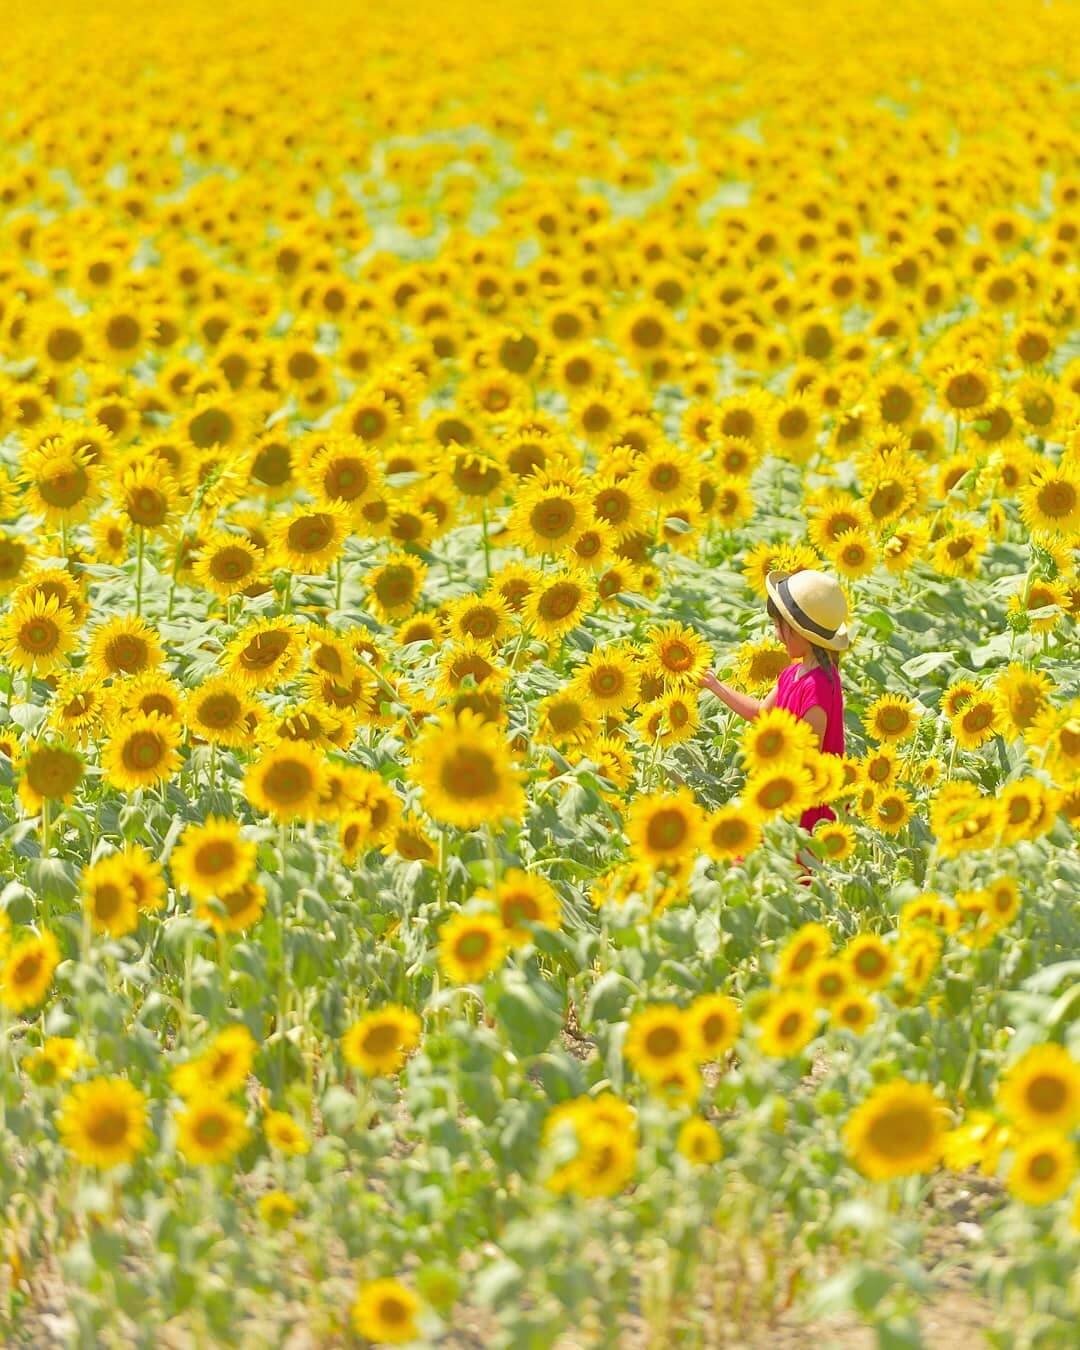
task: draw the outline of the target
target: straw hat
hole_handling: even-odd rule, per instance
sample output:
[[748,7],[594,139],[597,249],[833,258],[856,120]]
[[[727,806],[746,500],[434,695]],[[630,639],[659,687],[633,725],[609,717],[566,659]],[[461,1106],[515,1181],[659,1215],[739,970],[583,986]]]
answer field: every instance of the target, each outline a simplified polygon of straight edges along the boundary
[[842,651],[848,648],[850,641],[847,628],[847,602],[838,581],[833,577],[815,570],[803,570],[793,574],[781,571],[770,571],[766,578],[766,589],[777,608],[791,627],[815,645],[834,651]]

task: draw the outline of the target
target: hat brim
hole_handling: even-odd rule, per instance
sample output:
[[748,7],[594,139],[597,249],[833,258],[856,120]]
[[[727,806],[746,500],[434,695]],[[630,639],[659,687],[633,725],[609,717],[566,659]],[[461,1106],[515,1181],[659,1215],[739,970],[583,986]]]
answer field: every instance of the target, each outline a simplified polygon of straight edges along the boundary
[[778,590],[779,584],[794,574],[778,570],[769,571],[765,579],[767,593],[782,614],[785,620],[793,629],[812,643],[827,650],[840,652],[848,649],[850,645],[850,638],[847,624],[841,625],[829,640],[807,629],[790,611]]

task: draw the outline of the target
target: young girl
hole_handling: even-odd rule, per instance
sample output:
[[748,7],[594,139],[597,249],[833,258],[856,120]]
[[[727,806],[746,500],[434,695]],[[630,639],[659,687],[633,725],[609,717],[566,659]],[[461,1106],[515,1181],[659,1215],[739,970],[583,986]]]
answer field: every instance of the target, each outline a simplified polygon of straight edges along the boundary
[[[793,663],[781,672],[776,686],[762,702],[721,683],[710,670],[700,682],[743,719],[752,720],[761,712],[776,707],[785,709],[810,724],[822,752],[844,754],[843,697],[836,654],[849,646],[846,599],[837,580],[819,571],[806,570],[795,573],[770,572],[766,579],[767,611]],[[831,808],[821,804],[803,812],[799,824],[810,832],[820,820],[835,820]]]

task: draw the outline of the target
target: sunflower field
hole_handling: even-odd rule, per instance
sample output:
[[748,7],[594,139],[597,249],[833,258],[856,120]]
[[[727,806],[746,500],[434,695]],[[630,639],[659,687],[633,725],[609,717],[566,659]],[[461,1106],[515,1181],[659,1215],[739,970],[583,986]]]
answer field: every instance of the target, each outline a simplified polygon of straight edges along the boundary
[[[187,3],[172,7],[57,2],[21,10],[5,35],[0,166],[0,1340],[5,1346],[308,1347],[411,1343],[463,1347],[1076,1346],[1080,1312],[1080,97],[1076,5],[913,0],[534,4]],[[842,658],[847,754],[823,754],[786,710],[741,722],[701,686],[708,671],[761,698],[790,660],[765,615],[765,575],[819,569],[842,579],[854,641]],[[807,835],[798,818],[823,802],[835,815]]]

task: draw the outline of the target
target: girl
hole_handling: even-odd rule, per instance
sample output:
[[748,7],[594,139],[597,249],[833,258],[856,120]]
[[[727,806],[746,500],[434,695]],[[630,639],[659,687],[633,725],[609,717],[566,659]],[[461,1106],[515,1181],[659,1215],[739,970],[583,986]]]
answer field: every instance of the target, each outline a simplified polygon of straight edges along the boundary
[[[747,721],[774,707],[783,708],[810,724],[822,752],[844,754],[843,697],[836,653],[848,648],[847,605],[841,587],[834,578],[812,569],[791,574],[773,571],[766,577],[767,611],[793,663],[782,672],[775,687],[762,702],[721,683],[710,670],[701,679],[701,684]],[[820,820],[835,820],[835,815],[826,805],[818,805],[804,812],[799,824],[810,832]]]

